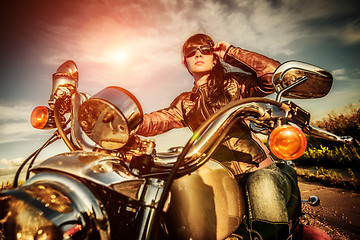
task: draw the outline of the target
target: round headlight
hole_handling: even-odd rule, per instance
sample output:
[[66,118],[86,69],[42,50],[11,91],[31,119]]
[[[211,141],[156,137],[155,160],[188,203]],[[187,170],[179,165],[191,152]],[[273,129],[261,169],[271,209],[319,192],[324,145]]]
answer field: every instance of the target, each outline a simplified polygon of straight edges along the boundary
[[131,93],[124,89],[119,87],[108,87],[98,93],[81,104],[78,114],[79,116],[79,123],[82,129],[87,135],[92,140],[97,144],[106,149],[118,149],[124,146],[129,140],[131,131],[133,130],[141,123],[143,116],[142,108],[137,100]]

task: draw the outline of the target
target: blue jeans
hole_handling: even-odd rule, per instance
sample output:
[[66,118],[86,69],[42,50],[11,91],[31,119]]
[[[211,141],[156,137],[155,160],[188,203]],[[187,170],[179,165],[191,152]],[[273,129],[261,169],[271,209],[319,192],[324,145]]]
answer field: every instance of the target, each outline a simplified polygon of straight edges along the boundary
[[291,188],[291,184],[287,176],[274,164],[268,166],[251,173],[249,173],[245,180],[245,186],[242,184],[245,194],[247,203],[248,221],[249,227],[252,231],[256,231],[265,239],[281,239],[288,235],[289,231],[289,219],[287,205],[290,198],[292,190]]

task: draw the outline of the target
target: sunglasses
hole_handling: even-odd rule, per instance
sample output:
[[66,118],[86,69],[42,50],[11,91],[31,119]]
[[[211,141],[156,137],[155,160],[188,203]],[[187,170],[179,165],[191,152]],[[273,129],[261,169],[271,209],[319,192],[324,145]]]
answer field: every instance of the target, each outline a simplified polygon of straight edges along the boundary
[[204,55],[211,55],[213,51],[213,48],[211,46],[207,45],[201,45],[203,46],[198,46],[190,47],[185,49],[184,55],[186,58],[191,57],[195,55],[197,50],[198,50]]

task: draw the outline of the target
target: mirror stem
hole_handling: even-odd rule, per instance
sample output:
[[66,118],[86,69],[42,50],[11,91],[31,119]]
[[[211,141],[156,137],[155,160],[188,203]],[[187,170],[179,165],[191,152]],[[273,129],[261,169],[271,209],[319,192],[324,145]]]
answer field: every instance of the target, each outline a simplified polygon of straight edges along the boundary
[[283,89],[278,93],[276,97],[276,101],[280,102],[281,98],[283,93],[287,91],[287,90],[292,88],[303,82],[307,80],[307,78],[308,77],[304,76],[300,78],[299,78],[297,82]]

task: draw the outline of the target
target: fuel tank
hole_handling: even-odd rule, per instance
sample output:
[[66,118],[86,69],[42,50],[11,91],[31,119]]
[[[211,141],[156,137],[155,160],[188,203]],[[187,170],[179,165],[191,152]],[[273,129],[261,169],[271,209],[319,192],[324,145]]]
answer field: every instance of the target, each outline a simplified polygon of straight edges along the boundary
[[238,228],[244,216],[245,208],[243,193],[232,173],[220,163],[214,160],[210,160],[196,171],[179,179],[175,180],[170,192],[170,203],[165,215],[165,220],[170,236],[176,236],[175,239],[223,239],[227,237]]

